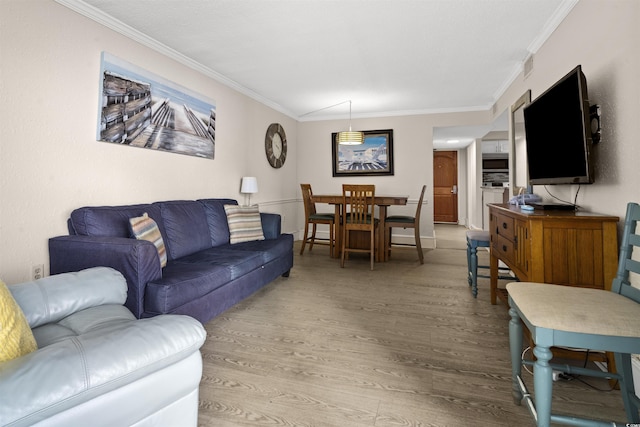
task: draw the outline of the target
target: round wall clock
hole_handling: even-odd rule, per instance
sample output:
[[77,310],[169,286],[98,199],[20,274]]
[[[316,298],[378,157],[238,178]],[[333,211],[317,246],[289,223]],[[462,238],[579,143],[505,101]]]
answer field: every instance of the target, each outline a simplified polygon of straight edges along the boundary
[[270,165],[274,168],[278,168],[282,167],[286,160],[287,148],[286,134],[282,126],[278,123],[271,123],[266,131],[265,142],[265,154]]

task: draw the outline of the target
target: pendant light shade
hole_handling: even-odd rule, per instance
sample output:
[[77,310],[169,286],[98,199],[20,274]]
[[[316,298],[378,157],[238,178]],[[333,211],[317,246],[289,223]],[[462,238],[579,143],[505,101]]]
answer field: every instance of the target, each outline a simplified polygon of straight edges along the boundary
[[338,144],[345,145],[358,145],[364,143],[364,136],[363,132],[355,131],[347,131],[339,132],[337,136]]

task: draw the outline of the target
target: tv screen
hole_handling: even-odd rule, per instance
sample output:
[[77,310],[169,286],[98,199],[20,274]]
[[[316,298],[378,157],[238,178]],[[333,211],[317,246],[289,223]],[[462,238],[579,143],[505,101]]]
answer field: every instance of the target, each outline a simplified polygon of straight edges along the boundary
[[524,117],[529,179],[531,185],[564,184],[593,184],[593,173],[590,153],[592,144],[589,117],[589,105],[586,80],[579,65],[524,108]]

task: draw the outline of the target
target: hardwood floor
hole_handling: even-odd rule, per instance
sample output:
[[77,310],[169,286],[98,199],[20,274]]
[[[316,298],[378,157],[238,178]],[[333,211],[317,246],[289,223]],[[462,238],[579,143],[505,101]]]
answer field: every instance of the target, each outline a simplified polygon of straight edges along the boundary
[[[436,225],[437,250],[425,250],[425,263],[420,265],[414,248],[394,248],[390,262],[376,263],[374,271],[369,270],[368,257],[353,255],[342,269],[338,260],[329,258],[327,246],[317,246],[300,257],[295,249],[294,267],[289,278],[280,278],[207,324],[208,337],[202,349],[204,369],[200,390],[199,425],[204,426],[500,426],[535,425],[525,406],[515,406],[511,398],[510,365],[508,345],[508,314],[504,305],[489,304],[488,279],[480,279],[478,298],[473,298],[467,283],[463,226]],[[624,413],[619,391],[601,392],[574,380],[554,383],[554,407],[576,414],[624,420]],[[481,263],[488,263],[488,253],[480,253]],[[532,390],[532,377],[525,373],[525,379]],[[599,388],[609,388],[606,382],[595,383]]]

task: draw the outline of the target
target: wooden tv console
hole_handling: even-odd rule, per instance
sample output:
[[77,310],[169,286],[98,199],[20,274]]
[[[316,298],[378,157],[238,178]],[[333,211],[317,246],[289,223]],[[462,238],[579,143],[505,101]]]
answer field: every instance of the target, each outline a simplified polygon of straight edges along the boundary
[[507,293],[505,289],[498,289],[498,260],[504,262],[514,273],[520,281],[539,282],[603,289],[610,289],[618,264],[617,217],[584,212],[553,210],[537,210],[527,213],[515,205],[503,204],[489,204],[491,242],[490,251],[490,271],[491,303],[496,304],[497,296],[508,306]]

